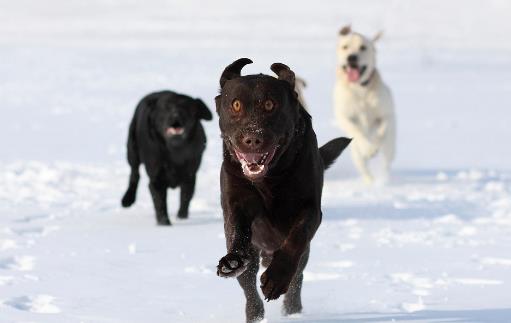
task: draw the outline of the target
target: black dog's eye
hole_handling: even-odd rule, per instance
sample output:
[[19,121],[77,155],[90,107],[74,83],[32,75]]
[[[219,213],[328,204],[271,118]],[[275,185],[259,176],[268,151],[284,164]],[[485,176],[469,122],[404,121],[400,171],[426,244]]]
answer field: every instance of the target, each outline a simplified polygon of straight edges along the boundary
[[232,102],[231,107],[233,111],[233,112],[238,113],[241,111],[242,107],[241,101],[237,99]]
[[270,112],[274,109],[275,105],[273,101],[269,99],[264,102],[264,109],[269,112]]
[[364,51],[368,48],[364,45],[361,45],[360,50],[360,51]]

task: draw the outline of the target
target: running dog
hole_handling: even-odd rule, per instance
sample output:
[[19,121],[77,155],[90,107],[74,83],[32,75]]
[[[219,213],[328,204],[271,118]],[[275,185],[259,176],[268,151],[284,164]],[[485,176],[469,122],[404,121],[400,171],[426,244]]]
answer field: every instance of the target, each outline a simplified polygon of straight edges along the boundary
[[367,183],[373,182],[374,178],[368,167],[368,161],[381,151],[383,156],[385,172],[385,178],[388,178],[390,167],[395,155],[395,146],[396,124],[394,112],[394,105],[390,89],[385,85],[376,66],[376,52],[374,44],[381,36],[381,32],[371,39],[351,30],[349,25],[340,30],[336,53],[337,51],[336,81],[334,91],[334,108],[337,121],[339,125],[353,140],[351,148],[354,164]]
[[169,91],[163,91],[150,94],[143,98],[138,105],[130,125],[129,130],[127,149],[127,156],[131,171],[128,188],[122,200],[122,207],[130,207],[135,201],[139,177],[139,167],[142,162],[150,179],[149,189],[153,200],[158,225],[170,225],[167,209],[167,188],[181,187],[180,205],[177,217],[183,219],[187,218],[189,205],[195,190],[196,173],[200,165],[203,152],[206,146],[206,136],[200,120],[212,120],[212,114],[202,100]]
[[301,293],[304,269],[308,260],[311,241],[322,220],[321,201],[324,172],[341,153],[351,140],[346,138],[336,138],[318,149],[316,136],[312,128],[311,117],[299,102],[295,90],[295,74],[285,64],[275,63],[271,68],[278,78],[262,74],[241,76],[241,68],[253,62],[247,58],[241,58],[225,68],[220,79],[220,93],[215,99],[223,145],[223,161],[220,181],[227,254],[220,259],[216,273],[222,277],[236,277],[244,291],[246,299],[246,322],[256,322],[264,317],[263,303],[258,293],[256,281],[260,260],[267,268],[261,277],[261,290],[266,300],[274,300],[284,294],[284,314],[298,313],[302,310]]

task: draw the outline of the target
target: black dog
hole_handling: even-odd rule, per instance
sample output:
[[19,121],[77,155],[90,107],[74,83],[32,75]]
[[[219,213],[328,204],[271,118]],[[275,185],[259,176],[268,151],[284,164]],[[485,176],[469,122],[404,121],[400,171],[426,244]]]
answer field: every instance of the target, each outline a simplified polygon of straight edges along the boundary
[[263,265],[268,267],[261,277],[261,288],[266,300],[278,299],[281,294],[286,294],[284,301],[284,313],[289,314],[300,312],[302,308],[300,296],[304,270],[309,256],[309,245],[321,221],[321,199],[324,170],[332,164],[351,140],[346,138],[337,138],[318,149],[315,133],[312,128],[311,117],[299,103],[294,88],[295,75],[285,64],[275,63],[270,68],[278,75],[278,79],[263,74],[240,76],[242,66],[253,62],[245,57],[229,65],[224,71],[220,80],[220,95],[215,98],[224,149],[224,157],[221,173],[221,200],[224,217],[224,226],[227,245],[227,255],[221,258],[216,273],[224,277],[236,277],[246,296],[246,316],[248,323],[264,318],[264,307],[256,288],[256,276],[261,255]]
[[204,130],[199,119],[212,120],[212,114],[202,100],[169,91],[163,91],[147,95],[141,100],[137,107],[129,129],[127,152],[128,161],[131,168],[129,186],[122,200],[122,205],[127,208],[134,203],[139,179],[139,164],[144,163],[150,182],[149,187],[155,208],[157,221],[159,225],[170,225],[166,203],[167,188],[181,187],[180,206],[178,213],[178,218],[187,218],[190,201],[194,193],[196,174],[201,162],[202,154],[206,146],[206,138]]

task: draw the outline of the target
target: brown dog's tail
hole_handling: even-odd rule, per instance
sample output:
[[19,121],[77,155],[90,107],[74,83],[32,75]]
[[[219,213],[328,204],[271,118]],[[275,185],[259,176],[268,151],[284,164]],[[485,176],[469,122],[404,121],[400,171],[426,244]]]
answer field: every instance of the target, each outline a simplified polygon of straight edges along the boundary
[[323,161],[324,168],[325,170],[333,164],[336,159],[349,144],[352,139],[343,137],[339,137],[332,140],[327,143],[318,149],[321,157]]

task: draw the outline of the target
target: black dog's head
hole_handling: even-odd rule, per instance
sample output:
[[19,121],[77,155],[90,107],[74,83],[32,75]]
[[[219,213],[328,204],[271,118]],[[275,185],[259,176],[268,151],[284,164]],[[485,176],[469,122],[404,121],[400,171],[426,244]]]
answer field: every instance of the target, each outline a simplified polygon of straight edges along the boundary
[[187,140],[192,133],[200,119],[208,120],[212,120],[212,114],[203,101],[199,99],[195,99],[185,95],[178,94],[171,92],[166,92],[157,99],[155,110],[152,116],[155,127],[157,131],[168,144],[173,145],[178,145]]
[[278,75],[278,79],[270,76],[261,74],[242,76],[240,74],[242,67],[253,62],[247,58],[241,58],[225,68],[220,80],[221,92],[215,99],[222,137],[231,156],[234,160],[240,163],[245,176],[252,181],[257,181],[262,179],[284,153],[293,138],[300,116],[300,106],[297,100],[294,90],[295,75],[286,65],[279,63],[272,64],[271,69]]

